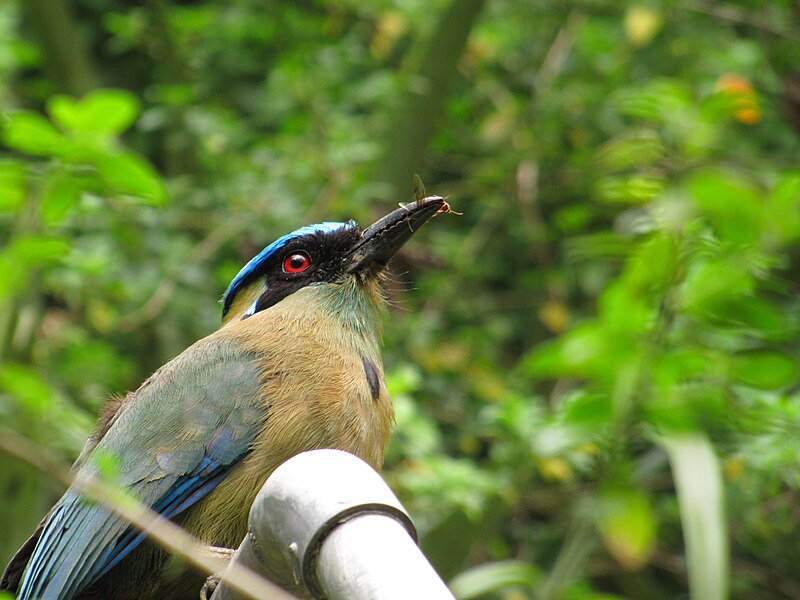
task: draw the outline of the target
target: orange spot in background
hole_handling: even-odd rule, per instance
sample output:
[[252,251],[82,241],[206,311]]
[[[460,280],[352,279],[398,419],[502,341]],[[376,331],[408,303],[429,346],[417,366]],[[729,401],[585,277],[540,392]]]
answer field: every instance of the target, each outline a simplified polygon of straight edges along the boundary
[[761,120],[761,114],[755,90],[749,80],[740,75],[733,73],[729,73],[721,75],[715,85],[715,91],[732,96],[732,116],[738,121],[747,125],[753,125],[757,123]]

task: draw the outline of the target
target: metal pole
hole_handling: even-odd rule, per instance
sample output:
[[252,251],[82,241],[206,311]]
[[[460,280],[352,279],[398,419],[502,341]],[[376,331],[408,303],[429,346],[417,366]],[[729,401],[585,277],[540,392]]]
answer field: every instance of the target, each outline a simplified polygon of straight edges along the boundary
[[[330,449],[310,451],[293,457],[278,468],[263,486],[251,508],[248,534],[232,560],[249,567],[301,597],[334,600],[404,600],[415,597],[430,600],[454,600],[453,596],[417,546],[415,530],[405,510],[380,476],[362,460],[345,452]],[[241,596],[226,585],[225,574],[210,600],[241,600]]]

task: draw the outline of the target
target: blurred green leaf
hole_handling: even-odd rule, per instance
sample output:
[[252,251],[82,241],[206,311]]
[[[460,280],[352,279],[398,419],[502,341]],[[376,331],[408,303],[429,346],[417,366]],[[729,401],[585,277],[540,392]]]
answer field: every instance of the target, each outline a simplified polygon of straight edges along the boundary
[[665,184],[661,178],[642,175],[636,175],[629,177],[605,177],[599,181],[597,193],[601,199],[608,203],[627,204],[641,204],[651,201],[664,190]]
[[529,589],[535,586],[542,577],[540,570],[531,564],[520,561],[510,560],[486,563],[463,572],[451,580],[448,585],[454,596],[460,600],[470,600],[495,591],[499,591],[508,586],[519,586]]
[[649,130],[640,130],[640,131],[622,136],[608,142],[601,148],[596,157],[597,165],[605,171],[611,172],[633,167],[649,165],[664,157],[664,147],[657,134]]
[[638,289],[649,292],[661,292],[674,282],[678,265],[678,248],[674,237],[665,233],[659,233],[652,236],[637,247],[630,257],[626,266],[625,274],[629,281]]
[[648,561],[655,549],[657,524],[653,509],[648,499],[640,490],[631,488],[606,490],[598,498],[596,522],[605,544],[612,556],[625,568],[631,570],[641,569]]
[[595,367],[598,362],[604,362],[606,357],[603,333],[596,324],[586,324],[574,329],[557,340],[550,343],[541,344],[526,356],[523,363],[526,372],[533,377],[554,377],[572,375],[586,375]]
[[566,423],[577,425],[582,425],[594,428],[599,428],[610,422],[613,415],[609,398],[601,394],[594,394],[582,391],[572,394],[565,399],[561,414]]
[[27,185],[25,164],[19,161],[7,160],[2,160],[0,163],[0,213],[5,212],[12,212],[16,210],[25,202]]
[[687,275],[680,291],[680,297],[681,305],[684,309],[695,312],[712,311],[717,303],[724,302],[752,291],[754,284],[753,280],[742,261],[732,258],[727,260],[700,261],[694,265]]
[[798,375],[798,363],[797,359],[776,352],[766,351],[753,351],[737,354],[732,357],[731,370],[732,377],[737,381],[761,389],[773,390],[786,387],[796,382]]
[[0,251],[0,270],[3,274],[3,284],[0,288],[0,299],[6,298],[23,289],[29,281],[30,275],[25,265],[15,261],[13,255],[6,251]]
[[722,299],[714,304],[710,315],[719,327],[728,327],[745,330],[768,340],[784,340],[793,337],[797,330],[797,319],[791,314],[783,310],[774,302],[758,296],[746,295]]
[[787,243],[796,240],[800,237],[800,173],[792,171],[785,174],[774,187],[767,197],[767,205],[765,209],[765,215],[776,233],[780,242]]
[[[643,279],[652,275],[658,278],[660,269],[670,270],[671,266],[668,262],[662,265],[654,266],[655,273],[645,274],[636,270],[636,255],[633,259],[632,278],[622,279],[616,281],[605,289],[598,300],[598,310],[603,323],[607,329],[603,334],[615,333],[616,337],[607,345],[622,348],[629,348],[631,342],[628,336],[636,336],[645,332],[653,325],[658,305],[649,298],[638,286],[646,287],[649,282],[636,280],[637,277]],[[647,252],[649,245],[644,248]]]
[[167,199],[167,193],[163,183],[158,175],[151,165],[142,158],[132,153],[120,152],[120,153],[96,155],[92,161],[104,182],[113,190],[120,193],[134,196],[155,204],[163,204]]
[[79,183],[71,177],[62,174],[49,178],[43,187],[40,205],[42,220],[49,225],[59,224],[67,215],[79,198],[80,190]]
[[12,260],[17,261],[30,268],[58,260],[64,256],[70,249],[69,241],[57,237],[38,235],[26,235],[15,238],[10,245],[3,250],[4,255],[10,256]]
[[702,212],[711,218],[723,239],[744,244],[753,243],[757,238],[764,218],[763,203],[758,190],[747,181],[733,174],[719,171],[702,171],[693,175],[688,182],[689,191]]
[[28,410],[34,413],[42,413],[46,411],[53,405],[55,395],[51,388],[36,371],[24,365],[16,363],[7,363],[0,366],[0,388],[15,398]]
[[398,475],[398,482],[404,489],[421,497],[425,497],[443,507],[461,510],[471,519],[477,519],[484,509],[489,499],[499,496],[505,492],[506,483],[494,475],[483,471],[470,461],[465,459],[454,459],[446,456],[434,455],[413,462],[413,468],[405,470]]
[[648,81],[644,84],[620,91],[615,95],[614,100],[623,114],[634,117],[663,124],[667,123],[679,115],[685,114],[692,104],[692,92],[685,82],[675,79],[659,77]]
[[3,274],[3,284],[0,288],[0,298],[7,297],[25,288],[31,276],[31,271],[50,263],[56,262],[69,252],[69,244],[64,240],[51,237],[30,235],[16,237],[4,248],[0,248],[0,270]]
[[137,117],[139,110],[139,102],[136,96],[128,91],[117,89],[98,89],[90,92],[80,100],[61,95],[54,96],[49,99],[47,106],[48,112],[56,123],[64,130],[88,133],[97,133],[109,135],[117,135],[130,127]]
[[392,395],[395,410],[396,430],[392,442],[393,446],[402,445],[404,457],[422,458],[441,451],[441,434],[434,424],[420,412],[410,397],[404,394]]
[[20,152],[36,156],[58,156],[66,152],[71,146],[69,141],[48,121],[40,115],[31,111],[16,111],[8,114],[8,121],[2,129],[2,140],[9,147]]
[[122,471],[121,465],[119,457],[103,448],[99,448],[97,452],[93,452],[89,457],[92,464],[96,469],[95,473],[108,483],[117,483],[123,485],[119,478]]

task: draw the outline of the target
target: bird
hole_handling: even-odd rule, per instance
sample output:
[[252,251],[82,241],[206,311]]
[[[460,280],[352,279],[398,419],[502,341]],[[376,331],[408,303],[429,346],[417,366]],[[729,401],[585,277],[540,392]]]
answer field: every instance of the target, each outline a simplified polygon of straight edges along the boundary
[[[175,522],[207,544],[232,548],[246,535],[249,507],[270,473],[294,454],[320,448],[335,448],[353,453],[379,471],[395,418],[385,382],[380,348],[384,305],[381,283],[387,262],[433,215],[450,210],[444,198],[433,196],[400,207],[363,230],[354,222],[327,222],[303,227],[270,243],[237,273],[222,297],[222,326],[194,344],[153,373],[136,391],[108,401],[73,468],[75,479],[96,477],[103,457],[114,457],[116,479],[148,507]],[[196,598],[205,576],[186,568],[111,511],[82,497],[74,487],[68,488],[10,562],[0,581],[0,590],[10,591],[20,600],[173,599]]]

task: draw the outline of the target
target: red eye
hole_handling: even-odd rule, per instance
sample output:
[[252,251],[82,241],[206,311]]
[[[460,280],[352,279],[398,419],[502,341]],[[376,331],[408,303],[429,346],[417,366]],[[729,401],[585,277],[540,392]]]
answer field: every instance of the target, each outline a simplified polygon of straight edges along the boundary
[[306,253],[301,251],[288,255],[283,262],[283,271],[287,273],[298,273],[306,270],[310,266],[311,262],[310,257]]

